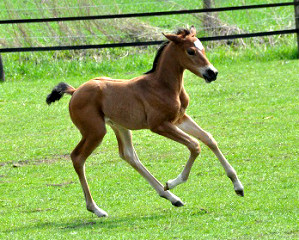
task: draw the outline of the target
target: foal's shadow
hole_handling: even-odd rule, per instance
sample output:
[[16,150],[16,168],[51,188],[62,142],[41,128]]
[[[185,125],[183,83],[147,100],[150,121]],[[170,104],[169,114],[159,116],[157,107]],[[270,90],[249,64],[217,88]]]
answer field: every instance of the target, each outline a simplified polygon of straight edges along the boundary
[[79,218],[75,218],[68,222],[58,222],[60,221],[41,223],[37,223],[33,225],[27,226],[18,227],[3,231],[3,233],[7,233],[27,231],[40,229],[44,231],[47,230],[55,230],[56,232],[60,230],[62,231],[86,229],[90,228],[101,228],[112,229],[117,228],[128,225],[128,222],[135,223],[133,222],[138,222],[138,226],[139,225],[148,221],[165,219],[169,217],[169,214],[165,213],[150,215],[146,216],[134,215],[123,217],[117,218],[119,217],[97,218],[93,213],[91,218],[83,220]]
[[161,213],[161,214],[150,215],[146,216],[141,216],[137,215],[125,217],[117,218],[119,217],[98,218],[94,217],[89,220],[91,221],[83,222],[79,219],[72,222],[63,224],[59,224],[61,229],[76,229],[92,227],[96,226],[100,228],[104,228],[109,229],[118,228],[124,225],[128,225],[128,222],[134,223],[134,222],[138,221],[138,225],[149,221],[165,219],[169,217],[169,214],[164,213],[166,214]]

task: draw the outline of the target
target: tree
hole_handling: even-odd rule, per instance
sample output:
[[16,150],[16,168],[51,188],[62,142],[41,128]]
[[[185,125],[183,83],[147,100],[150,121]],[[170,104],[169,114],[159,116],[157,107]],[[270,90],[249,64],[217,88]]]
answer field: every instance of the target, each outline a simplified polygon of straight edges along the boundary
[[[204,14],[203,21],[203,25],[206,32],[210,32],[211,33],[213,32],[215,27],[217,23],[216,24],[217,15],[214,13],[208,12]],[[215,4],[214,0],[203,0],[203,5],[204,9],[210,9],[214,7],[215,5]]]

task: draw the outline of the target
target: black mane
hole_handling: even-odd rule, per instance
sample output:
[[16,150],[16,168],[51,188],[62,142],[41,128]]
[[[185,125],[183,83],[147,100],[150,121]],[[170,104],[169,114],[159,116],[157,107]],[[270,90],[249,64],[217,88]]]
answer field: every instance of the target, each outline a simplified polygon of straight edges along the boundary
[[177,30],[176,34],[179,35],[187,36],[188,35],[191,33],[189,29],[185,29],[181,28]]
[[[169,43],[169,41],[166,41],[163,43],[162,44],[158,50],[154,59],[153,65],[151,70],[148,71],[144,74],[147,74],[155,72],[157,65],[159,59],[164,49]],[[190,30],[186,29],[178,29],[176,33],[177,35],[181,35],[186,36],[190,34]]]
[[155,72],[158,62],[159,59],[164,49],[169,43],[169,41],[167,41],[163,43],[158,50],[154,59],[153,65],[151,70],[148,71],[144,74],[149,74]]

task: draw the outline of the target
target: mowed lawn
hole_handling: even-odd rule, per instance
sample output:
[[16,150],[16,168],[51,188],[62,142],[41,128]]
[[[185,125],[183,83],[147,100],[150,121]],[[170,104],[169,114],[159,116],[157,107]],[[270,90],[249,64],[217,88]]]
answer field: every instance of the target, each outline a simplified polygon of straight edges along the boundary
[[[65,96],[60,102],[48,107],[45,102],[46,96],[58,82],[65,81],[76,87],[93,76],[108,75],[108,71],[96,73],[84,71],[84,62],[77,68],[54,77],[58,67],[39,63],[36,68],[44,68],[48,75],[31,78],[32,73],[10,75],[6,82],[0,83],[0,239],[280,239],[299,239],[299,206],[298,133],[299,60],[285,60],[267,61],[214,61],[219,71],[219,79],[210,85],[187,71],[185,75],[185,87],[191,98],[188,113],[205,129],[213,134],[224,154],[237,171],[245,189],[244,199],[234,193],[232,185],[218,161],[208,148],[202,145],[202,153],[193,167],[189,181],[173,190],[186,204],[183,208],[175,208],[167,201],[159,197],[149,184],[126,163],[119,158],[115,136],[110,129],[104,139],[103,143],[87,161],[87,175],[94,200],[109,214],[108,218],[101,219],[86,211],[83,194],[70,159],[69,154],[80,139],[80,135],[68,116],[68,106],[69,96]],[[185,147],[145,130],[132,133],[136,150],[141,160],[152,173],[163,183],[177,176],[181,171],[188,158],[188,152]],[[135,76],[148,69],[127,71],[125,68],[112,69],[109,75],[113,77],[126,78]],[[133,57],[128,55],[127,61],[131,61]]]

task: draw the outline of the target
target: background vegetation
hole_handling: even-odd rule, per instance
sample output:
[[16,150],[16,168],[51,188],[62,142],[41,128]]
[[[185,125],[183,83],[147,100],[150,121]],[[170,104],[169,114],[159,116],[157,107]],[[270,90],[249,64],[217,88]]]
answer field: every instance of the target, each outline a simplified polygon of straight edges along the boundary
[[[49,108],[45,102],[45,97],[58,82],[64,81],[76,87],[92,77],[104,75],[117,78],[132,78],[150,69],[157,47],[35,53],[2,54],[6,73],[6,81],[0,85],[0,239],[214,239],[298,239],[298,191],[298,91],[299,65],[294,35],[229,42],[208,43],[208,57],[219,70],[219,78],[214,84],[207,84],[187,71],[185,75],[185,86],[191,98],[188,113],[205,129],[213,134],[227,158],[236,169],[245,187],[245,198],[235,196],[231,184],[217,160],[206,147],[202,145],[202,154],[193,168],[189,182],[172,190],[187,204],[182,208],[174,208],[166,201],[158,197],[154,191],[132,168],[118,157],[116,139],[110,129],[102,144],[87,161],[87,174],[93,195],[98,204],[111,215],[106,219],[99,219],[86,211],[83,194],[70,160],[69,154],[80,139],[79,133],[71,122],[68,113],[68,96]],[[77,23],[16,26],[0,26],[0,46],[42,46],[109,42],[156,38],[161,39],[161,31],[172,31],[178,27],[195,24],[200,30],[203,19],[198,15],[159,18],[143,18],[117,22]],[[157,11],[162,10],[202,7],[186,0],[166,1],[99,1],[11,1],[5,0],[0,2],[1,19],[52,16],[69,16],[101,13]],[[162,183],[173,178],[180,172],[188,157],[188,151],[182,146],[148,131],[138,131],[133,134],[135,148],[141,160]],[[264,10],[218,14],[217,20],[222,23],[221,31],[238,31],[245,32],[294,27],[293,7]],[[257,0],[235,1],[217,1],[216,6],[222,6],[261,3]],[[198,34],[218,34],[204,29]]]

